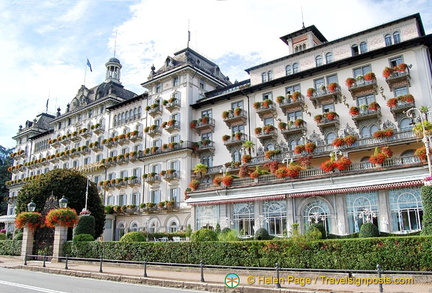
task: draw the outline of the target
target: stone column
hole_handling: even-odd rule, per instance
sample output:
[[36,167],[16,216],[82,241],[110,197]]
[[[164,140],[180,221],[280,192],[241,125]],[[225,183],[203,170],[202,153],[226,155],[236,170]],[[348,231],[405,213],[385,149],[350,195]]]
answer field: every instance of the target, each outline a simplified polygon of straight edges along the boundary
[[24,259],[26,255],[27,254],[31,255],[33,251],[34,238],[34,234],[35,230],[26,226],[23,230],[23,237],[21,251],[21,257]]
[[52,262],[59,262],[58,258],[59,256],[63,256],[63,246],[66,241],[67,241],[67,237],[68,227],[58,226],[56,226],[55,229],[54,235],[53,254]]

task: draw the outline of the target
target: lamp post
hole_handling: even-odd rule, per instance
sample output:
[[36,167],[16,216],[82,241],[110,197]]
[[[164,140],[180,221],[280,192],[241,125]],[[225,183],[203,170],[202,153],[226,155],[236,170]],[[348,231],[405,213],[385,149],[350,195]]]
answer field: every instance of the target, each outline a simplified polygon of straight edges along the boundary
[[59,207],[62,208],[67,208],[68,201],[63,195],[62,197],[59,201]]
[[424,123],[425,121],[423,117],[422,112],[418,109],[414,107],[412,108],[411,108],[405,112],[406,115],[411,118],[412,122],[413,125],[414,123],[414,118],[413,111],[417,111],[419,115],[421,122],[422,132],[423,136],[422,141],[424,144],[427,158],[428,170],[428,175],[431,176],[432,174],[432,169],[430,159],[430,146],[429,139],[428,139]]

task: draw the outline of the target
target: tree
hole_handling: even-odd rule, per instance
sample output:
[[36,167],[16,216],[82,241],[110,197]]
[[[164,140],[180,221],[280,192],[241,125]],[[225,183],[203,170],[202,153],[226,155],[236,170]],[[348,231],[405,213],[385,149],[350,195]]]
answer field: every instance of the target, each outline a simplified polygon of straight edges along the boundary
[[11,174],[7,169],[8,167],[12,165],[12,160],[10,156],[14,148],[8,149],[2,146],[0,146],[0,215],[4,215],[6,214],[7,204],[4,200],[4,198],[8,196],[8,190],[5,185],[5,182],[11,179]]
[[[36,205],[36,211],[42,212],[47,199],[53,194],[57,200],[64,196],[68,201],[68,207],[75,209],[79,213],[85,206],[86,189],[87,183],[87,178],[77,171],[70,169],[56,169],[41,175],[37,178],[26,183],[18,193],[17,199],[16,214],[26,211],[27,205],[32,199]],[[87,203],[88,209],[95,218],[95,237],[99,237],[103,232],[105,219],[104,208],[98,193],[95,182],[89,182],[88,191],[88,199]]]

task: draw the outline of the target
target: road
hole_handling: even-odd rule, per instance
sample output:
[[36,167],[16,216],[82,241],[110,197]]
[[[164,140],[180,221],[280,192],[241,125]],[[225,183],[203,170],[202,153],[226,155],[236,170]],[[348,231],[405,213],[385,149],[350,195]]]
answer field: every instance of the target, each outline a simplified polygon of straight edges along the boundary
[[144,293],[174,293],[185,292],[189,293],[205,292],[200,291],[159,287],[153,286],[141,285],[125,283],[74,277],[69,276],[36,272],[18,269],[14,269],[0,268],[0,292],[5,293],[25,293],[34,292],[57,293],[111,293],[109,292],[133,293],[137,292]]

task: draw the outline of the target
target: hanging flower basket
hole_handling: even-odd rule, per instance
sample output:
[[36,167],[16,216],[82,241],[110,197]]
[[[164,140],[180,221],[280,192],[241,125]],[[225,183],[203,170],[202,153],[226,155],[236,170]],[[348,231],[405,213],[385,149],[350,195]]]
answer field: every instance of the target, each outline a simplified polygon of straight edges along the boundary
[[360,111],[359,107],[353,106],[351,108],[350,106],[349,113],[352,117],[353,116],[359,115]]
[[380,165],[384,162],[387,157],[382,153],[378,153],[373,155],[369,158],[369,162],[374,163],[372,164]]
[[313,153],[316,148],[316,144],[312,142],[308,142],[310,143],[306,143],[304,147],[305,151],[309,153]]
[[391,76],[393,72],[393,69],[389,68],[390,67],[385,67],[382,73],[382,76],[385,78],[387,78]]
[[221,180],[222,180],[222,183],[226,186],[230,186],[233,182],[233,178],[234,180],[233,176],[229,175],[225,175],[227,176],[223,176]]
[[294,149],[294,153],[299,154],[301,154],[304,150],[305,152],[305,145],[296,145],[296,147]]
[[376,79],[376,77],[374,73],[372,72],[368,72],[370,73],[367,73],[363,76],[364,80],[369,81],[377,80]]
[[332,141],[332,145],[336,147],[339,147],[344,145],[345,144],[345,140],[342,138],[338,137],[336,138]]
[[326,172],[333,172],[336,167],[336,165],[334,161],[328,160],[324,162],[323,162],[320,166],[323,171]]
[[332,83],[330,83],[327,87],[330,92],[335,92],[338,87],[338,84],[334,82]]
[[20,229],[27,227],[30,229],[35,229],[43,225],[44,221],[43,216],[38,212],[22,212],[16,216],[15,223],[16,227]]
[[345,137],[344,140],[345,144],[349,146],[351,146],[357,141],[357,137],[353,135],[349,135]]
[[220,185],[222,181],[222,177],[218,176],[220,177],[215,177],[213,180],[214,185],[219,186],[220,186]]
[[352,163],[350,159],[344,156],[335,162],[337,170],[347,170]]
[[315,94],[315,89],[313,88],[308,88],[307,91],[307,95],[306,93],[307,97],[311,98],[312,97],[313,97],[314,92]]
[[64,227],[72,228],[78,223],[79,219],[77,214],[75,210],[74,209],[66,208],[62,208],[58,209],[54,209],[50,210],[45,219],[45,222],[46,226],[51,227],[61,226]]
[[351,78],[347,78],[345,82],[346,86],[349,88],[353,86],[356,82],[356,79],[349,77]]
[[387,100],[387,106],[391,108],[393,108],[397,106],[398,102],[398,98],[389,98],[391,99]]
[[420,160],[424,162],[427,161],[426,147],[424,146],[419,148],[414,152],[415,156],[419,157]]

